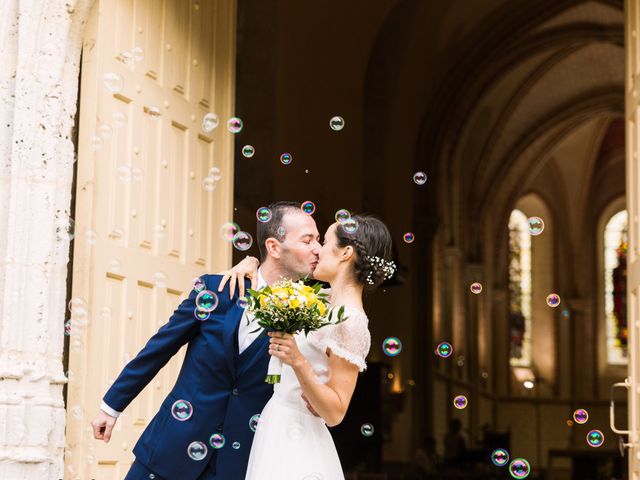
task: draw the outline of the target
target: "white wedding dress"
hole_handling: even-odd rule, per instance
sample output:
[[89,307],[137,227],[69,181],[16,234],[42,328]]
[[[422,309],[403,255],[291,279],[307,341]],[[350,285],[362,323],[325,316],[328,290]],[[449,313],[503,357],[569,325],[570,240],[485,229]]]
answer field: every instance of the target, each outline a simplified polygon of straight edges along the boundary
[[[293,369],[284,363],[280,382],[274,386],[274,394],[262,411],[256,431],[249,458],[246,480],[343,480],[344,476],[333,440],[323,419],[310,413],[301,397],[302,391]],[[319,382],[325,383],[329,377],[327,349],[332,353],[356,365],[361,372],[366,368],[365,358],[370,348],[370,336],[366,314],[357,308],[346,308],[344,314],[347,319],[340,324],[327,326],[308,334],[300,333],[296,335],[296,341],[299,349],[312,366]]]

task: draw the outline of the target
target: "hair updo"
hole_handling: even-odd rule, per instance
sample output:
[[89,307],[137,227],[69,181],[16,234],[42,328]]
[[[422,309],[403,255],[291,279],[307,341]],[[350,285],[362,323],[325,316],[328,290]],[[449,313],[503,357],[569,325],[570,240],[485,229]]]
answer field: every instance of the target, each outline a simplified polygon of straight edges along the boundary
[[353,266],[355,277],[358,283],[364,285],[366,289],[373,289],[380,285],[386,278],[390,278],[391,274],[395,268],[391,262],[392,244],[391,236],[387,227],[380,219],[371,215],[353,215],[346,223],[339,223],[336,229],[337,243],[339,247],[353,246],[356,254]]

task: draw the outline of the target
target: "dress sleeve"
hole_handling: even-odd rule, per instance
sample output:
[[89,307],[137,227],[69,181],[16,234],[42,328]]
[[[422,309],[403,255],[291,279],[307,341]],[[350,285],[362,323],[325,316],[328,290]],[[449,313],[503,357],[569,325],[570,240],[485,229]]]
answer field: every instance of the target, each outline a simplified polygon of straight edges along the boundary
[[312,343],[323,350],[330,349],[332,354],[340,357],[357,366],[360,372],[366,370],[366,364],[365,359],[370,349],[371,341],[371,337],[368,328],[368,319],[362,314],[349,312],[345,321],[339,324],[325,327],[317,332],[319,335],[314,336]]

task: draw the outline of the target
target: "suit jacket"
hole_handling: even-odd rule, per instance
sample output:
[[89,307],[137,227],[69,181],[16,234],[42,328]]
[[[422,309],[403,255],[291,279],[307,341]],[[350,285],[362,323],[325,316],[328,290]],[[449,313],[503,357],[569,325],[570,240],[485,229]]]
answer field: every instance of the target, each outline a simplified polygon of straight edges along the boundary
[[[187,342],[188,347],[184,361],[174,387],[162,403],[158,412],[142,434],[133,451],[138,461],[157,474],[169,480],[195,480],[210,462],[219,480],[244,480],[254,434],[249,425],[252,416],[260,413],[273,392],[273,387],[264,382],[270,357],[268,353],[268,336],[261,335],[239,356],[236,333],[244,310],[236,305],[237,293],[230,301],[228,283],[223,292],[218,294],[219,304],[206,321],[199,321],[194,315],[196,291],[192,291],[187,299],[181,303],[170,319],[147,343],[137,356],[129,362],[103,398],[106,404],[118,411],[123,411],[127,406],[177,351]],[[185,400],[191,403],[194,411],[187,421],[176,420],[171,413],[172,404],[178,400]],[[206,444],[207,452],[203,460],[193,460],[187,453],[189,445],[196,440]],[[217,275],[204,275],[203,279],[207,289],[216,293],[221,277]],[[226,442],[222,448],[214,449],[209,441],[213,433],[223,433]],[[238,441],[239,448],[231,447]]]

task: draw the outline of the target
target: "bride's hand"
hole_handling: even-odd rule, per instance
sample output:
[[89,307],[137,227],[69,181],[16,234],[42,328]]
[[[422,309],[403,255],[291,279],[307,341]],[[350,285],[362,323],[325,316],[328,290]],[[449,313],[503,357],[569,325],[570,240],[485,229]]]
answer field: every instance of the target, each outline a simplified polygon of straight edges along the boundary
[[280,358],[282,362],[295,368],[296,367],[301,365],[305,360],[305,358],[299,350],[294,336],[290,334],[283,334],[279,332],[269,332],[270,339],[269,354]]
[[245,276],[251,280],[251,289],[256,289],[258,281],[257,274],[260,263],[258,259],[248,255],[245,259],[230,269],[219,273],[223,277],[219,285],[218,292],[222,292],[226,283],[230,280],[230,285],[229,292],[230,298],[232,298],[237,283],[239,290],[239,296],[242,297],[245,295]]

